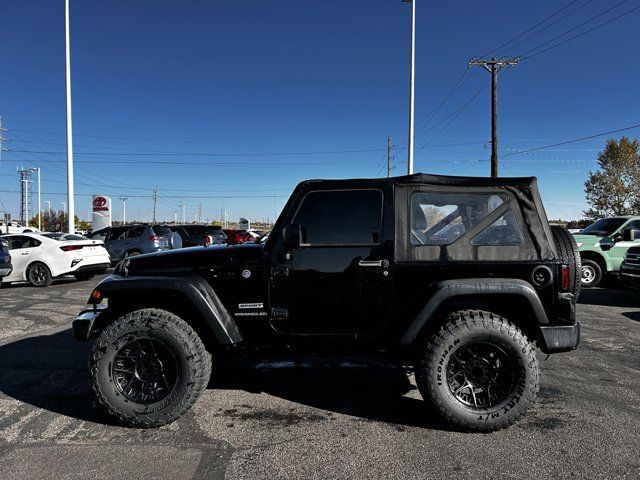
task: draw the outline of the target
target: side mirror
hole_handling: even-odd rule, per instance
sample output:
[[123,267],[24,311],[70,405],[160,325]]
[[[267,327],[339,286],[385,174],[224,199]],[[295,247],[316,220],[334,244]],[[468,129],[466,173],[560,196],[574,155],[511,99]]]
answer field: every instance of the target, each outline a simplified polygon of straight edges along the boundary
[[302,237],[301,226],[297,224],[287,224],[282,230],[282,242],[285,247],[291,249],[297,248],[300,246]]
[[622,237],[624,241],[634,241],[635,239],[635,230],[633,229],[625,229],[622,233]]
[[615,246],[615,238],[609,237],[604,237],[600,242],[600,246],[602,250],[607,251],[611,249],[611,248]]

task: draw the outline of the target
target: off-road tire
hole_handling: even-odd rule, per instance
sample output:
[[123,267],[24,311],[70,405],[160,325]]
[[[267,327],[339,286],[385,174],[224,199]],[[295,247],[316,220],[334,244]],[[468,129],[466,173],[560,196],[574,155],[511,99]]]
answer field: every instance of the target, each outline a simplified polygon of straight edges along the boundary
[[[450,424],[457,429],[466,431],[487,432],[498,430],[514,424],[534,402],[539,386],[539,369],[534,345],[517,326],[499,315],[487,311],[465,310],[451,313],[444,324],[432,336],[423,339],[417,353],[415,368],[415,376],[418,388],[424,400]],[[461,348],[475,342],[483,342],[496,345],[507,353],[512,361],[514,373],[514,386],[500,403],[485,409],[468,406],[455,397],[449,386],[447,372],[452,356]]]
[[35,262],[28,266],[27,273],[27,280],[32,286],[37,287],[47,287],[53,282],[53,278],[49,269],[44,263],[40,262]]
[[96,275],[89,273],[77,273],[73,275],[79,281],[84,281],[91,280]]
[[574,296],[574,302],[576,302],[580,293],[581,285],[582,268],[581,267],[582,263],[580,254],[575,240],[572,234],[564,228],[559,226],[550,226],[560,261],[564,264],[568,266],[570,283],[569,290]]
[[[158,427],[175,421],[191,408],[207,386],[211,375],[211,356],[196,333],[184,320],[165,310],[147,308],[128,313],[112,322],[101,332],[91,350],[89,362],[90,382],[99,403],[108,414],[126,426],[142,428]],[[111,365],[119,350],[133,340],[142,338],[151,339],[161,342],[172,352],[177,364],[177,378],[175,384],[167,396],[154,403],[146,404],[133,402],[125,397],[117,386],[112,375]]]
[[[599,263],[594,260],[590,259],[583,259],[581,269],[581,288],[594,288],[600,285],[602,281],[603,277],[603,272],[601,267]],[[582,280],[582,271],[585,267],[591,269],[593,276],[593,280],[587,283]]]

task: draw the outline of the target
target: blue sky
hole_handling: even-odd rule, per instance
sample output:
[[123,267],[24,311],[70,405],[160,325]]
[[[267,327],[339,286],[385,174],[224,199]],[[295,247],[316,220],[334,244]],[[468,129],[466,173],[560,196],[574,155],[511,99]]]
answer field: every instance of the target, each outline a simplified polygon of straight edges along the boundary
[[[71,0],[73,109],[76,162],[76,211],[86,218],[93,192],[113,196],[116,220],[121,216],[120,196],[128,196],[128,217],[148,221],[153,187],[159,186],[159,218],[170,220],[183,202],[189,219],[193,219],[201,203],[204,218],[218,218],[220,208],[228,208],[230,218],[272,219],[298,181],[308,178],[374,177],[384,175],[386,138],[390,136],[395,147],[394,174],[405,173],[408,99],[409,5],[398,0],[320,0],[171,1],[123,1]],[[637,38],[640,9],[545,53],[534,54],[639,6],[640,0],[491,1],[427,2],[417,3],[416,137],[416,172],[488,176],[490,127],[489,90],[472,97],[489,81],[489,74],[479,68],[466,70],[469,57],[486,54],[516,56],[542,44],[499,78],[501,155],[639,124],[640,43]],[[3,51],[0,78],[0,111],[5,129],[0,177],[0,208],[18,216],[18,165],[42,167],[43,198],[59,209],[65,198],[64,0],[33,0],[4,3],[0,23]],[[574,218],[585,208],[582,186],[606,137],[503,158],[501,175],[538,176],[549,217]],[[500,50],[494,50],[569,3],[566,9]],[[612,7],[611,11],[555,40],[551,40]],[[463,81],[446,102],[433,114],[459,79]],[[637,138],[640,129],[624,132]]]

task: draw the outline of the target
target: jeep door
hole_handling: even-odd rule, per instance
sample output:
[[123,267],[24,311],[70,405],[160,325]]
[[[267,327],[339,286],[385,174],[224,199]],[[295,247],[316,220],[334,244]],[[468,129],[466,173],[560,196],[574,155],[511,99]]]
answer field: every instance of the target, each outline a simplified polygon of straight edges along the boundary
[[351,335],[372,333],[385,319],[390,299],[391,266],[393,247],[391,241],[385,243],[383,236],[383,208],[385,197],[382,187],[365,189],[309,191],[303,197],[288,223],[299,225],[302,236],[300,246],[289,252],[289,260],[285,262],[287,274],[285,278],[278,278],[273,285],[272,306],[285,306],[289,314],[283,319],[274,319],[273,326],[278,332],[307,335]]

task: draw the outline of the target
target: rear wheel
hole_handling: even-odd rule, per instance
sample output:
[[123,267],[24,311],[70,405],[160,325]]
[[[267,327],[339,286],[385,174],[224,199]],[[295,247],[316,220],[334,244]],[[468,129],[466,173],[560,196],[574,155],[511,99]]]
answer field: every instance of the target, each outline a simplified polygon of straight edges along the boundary
[[157,309],[142,309],[127,314],[114,321],[100,334],[92,350],[89,363],[91,384],[99,402],[109,414],[128,426],[145,428],[158,427],[175,421],[192,406],[207,386],[211,371],[211,358],[197,334],[184,320],[169,312]]
[[44,264],[40,262],[35,262],[30,265],[27,271],[27,279],[32,286],[37,287],[44,287],[48,286],[52,283],[53,279],[50,271],[48,267]]
[[581,267],[581,286],[584,288],[592,288],[597,286],[601,283],[603,274],[602,270],[600,266],[596,261],[589,259],[583,259]]
[[506,319],[491,312],[466,310],[452,313],[442,327],[430,338],[426,339],[419,351],[415,370],[416,382],[423,398],[450,423],[463,430],[485,432],[497,430],[515,423],[533,403],[538,390],[539,372],[534,346],[520,329]]

